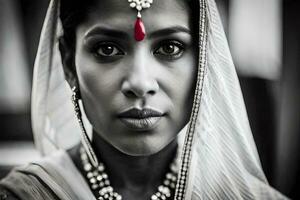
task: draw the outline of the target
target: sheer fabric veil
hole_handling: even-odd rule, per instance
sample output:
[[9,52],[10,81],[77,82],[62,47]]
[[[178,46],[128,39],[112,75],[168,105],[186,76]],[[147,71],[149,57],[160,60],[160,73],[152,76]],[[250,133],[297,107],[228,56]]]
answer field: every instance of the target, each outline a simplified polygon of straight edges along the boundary
[[[208,19],[207,38],[207,62],[202,91],[202,96],[194,134],[193,150],[186,191],[185,199],[232,199],[287,199],[269,186],[262,170],[257,151],[253,139],[238,80],[218,12],[214,0],[207,0],[206,14]],[[58,45],[58,37],[63,33],[59,18],[59,0],[51,0],[41,35],[40,43],[35,64],[33,83],[32,106],[32,124],[36,145],[43,155],[47,155],[56,150],[70,147],[78,142],[80,138],[80,128],[76,121],[71,102],[71,90],[65,82]],[[85,117],[85,126],[91,131],[91,126]]]

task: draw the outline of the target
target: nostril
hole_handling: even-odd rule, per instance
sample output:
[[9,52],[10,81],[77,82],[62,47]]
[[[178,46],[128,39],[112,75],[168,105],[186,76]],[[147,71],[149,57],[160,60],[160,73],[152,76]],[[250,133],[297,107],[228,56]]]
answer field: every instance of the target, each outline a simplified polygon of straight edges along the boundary
[[148,93],[148,94],[153,95],[156,93],[154,90],[150,90]]
[[131,98],[136,97],[135,93],[133,91],[129,90],[128,90],[124,92],[125,96]]
[[131,98],[143,98],[147,96],[154,96],[158,90],[159,88],[157,83],[148,81],[147,82],[140,80],[136,81],[130,80],[131,81],[126,80],[122,83],[121,90],[122,92],[126,97]]

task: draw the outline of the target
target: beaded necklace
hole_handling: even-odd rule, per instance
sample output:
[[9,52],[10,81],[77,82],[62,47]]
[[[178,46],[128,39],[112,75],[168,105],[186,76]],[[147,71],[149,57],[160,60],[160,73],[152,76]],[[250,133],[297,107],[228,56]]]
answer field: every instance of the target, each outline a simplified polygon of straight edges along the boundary
[[[86,172],[86,176],[89,181],[90,188],[94,191],[98,191],[97,200],[122,200],[122,196],[116,192],[114,190],[110,183],[108,175],[105,171],[105,167],[103,163],[99,162],[98,166],[94,167],[90,162],[87,154],[84,148],[82,146],[80,149],[80,155],[84,171]],[[176,164],[177,158],[177,154],[173,161],[170,165],[169,170],[166,174],[165,178],[162,184],[157,188],[157,192],[151,196],[151,200],[166,200],[173,196],[174,191],[176,186],[178,169],[177,162]]]

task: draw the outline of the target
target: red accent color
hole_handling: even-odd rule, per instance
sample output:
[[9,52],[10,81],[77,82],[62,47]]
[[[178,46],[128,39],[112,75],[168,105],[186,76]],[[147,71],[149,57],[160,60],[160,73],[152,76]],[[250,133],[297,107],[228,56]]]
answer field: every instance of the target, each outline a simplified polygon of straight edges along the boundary
[[135,40],[138,41],[142,41],[145,37],[146,34],[145,27],[142,20],[140,19],[142,18],[137,18],[135,25]]

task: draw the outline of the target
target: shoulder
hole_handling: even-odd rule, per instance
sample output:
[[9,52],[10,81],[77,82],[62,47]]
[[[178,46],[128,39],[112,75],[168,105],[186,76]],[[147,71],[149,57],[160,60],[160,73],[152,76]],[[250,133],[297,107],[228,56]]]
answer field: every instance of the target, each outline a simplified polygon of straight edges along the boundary
[[30,172],[30,170],[26,170],[32,165],[27,165],[27,166],[15,168],[4,178],[0,182],[0,200],[8,200],[12,199],[25,200],[25,199],[38,200],[43,199],[56,200],[58,199],[51,189],[35,174]]
[[[28,199],[33,200],[48,199],[50,200],[65,199],[66,194],[62,191],[69,190],[69,183],[65,176],[63,176],[64,172],[74,165],[71,155],[76,154],[77,151],[75,147],[71,152],[61,151],[56,152],[52,154],[37,161],[31,163],[24,166],[13,169],[4,179],[0,180],[0,193],[3,197],[0,196],[0,200],[5,199],[18,199],[23,200]],[[76,169],[76,165],[74,168]]]

